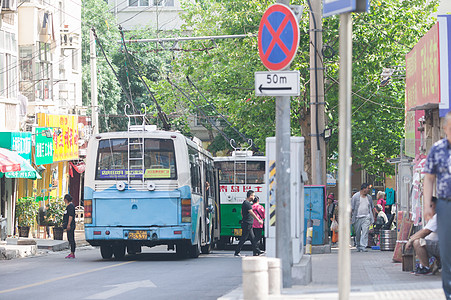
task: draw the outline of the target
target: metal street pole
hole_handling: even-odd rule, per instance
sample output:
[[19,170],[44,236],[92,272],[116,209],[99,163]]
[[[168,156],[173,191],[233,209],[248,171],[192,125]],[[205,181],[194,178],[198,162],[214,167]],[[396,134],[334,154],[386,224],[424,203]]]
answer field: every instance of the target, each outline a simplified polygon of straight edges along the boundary
[[291,269],[293,263],[292,259],[291,222],[290,187],[290,99],[288,95],[283,97],[276,97],[276,186],[276,257],[281,259],[283,280],[283,287],[287,288],[291,287],[291,280],[292,276]]
[[338,276],[339,300],[345,300],[349,299],[351,270],[350,265],[350,251],[349,247],[350,241],[350,217],[351,209],[350,205],[351,185],[351,166],[352,162],[351,155],[351,117],[352,101],[351,97],[352,87],[352,20],[351,13],[344,13],[340,15],[340,21],[339,36],[340,40],[339,51],[340,60],[339,81],[339,173],[338,177],[339,193],[339,239]]
[[[290,137],[291,133],[290,124],[290,96],[278,96],[276,99],[276,192],[276,257],[281,259],[283,282],[283,287],[288,288],[292,286],[292,256],[291,226],[290,183],[291,179],[290,172]],[[288,6],[290,1],[288,0],[278,0],[277,2]]]
[[95,39],[93,30],[90,30],[90,52],[91,74],[91,104],[92,122],[93,134],[99,134],[98,110],[97,112],[98,107],[97,100],[97,79],[96,56],[96,52]]
[[313,185],[321,185],[325,184],[326,176],[325,169],[326,171],[325,141],[321,134],[324,132],[325,122],[324,78],[324,71],[322,53],[322,13],[321,0],[310,0],[309,3],[311,7],[310,16],[310,97],[311,143],[311,176]]

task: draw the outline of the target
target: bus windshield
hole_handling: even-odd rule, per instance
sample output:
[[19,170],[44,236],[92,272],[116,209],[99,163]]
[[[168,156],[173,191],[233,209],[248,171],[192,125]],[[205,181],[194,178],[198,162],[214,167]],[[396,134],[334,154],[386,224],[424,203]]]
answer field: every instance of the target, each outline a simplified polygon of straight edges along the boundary
[[[260,184],[264,183],[265,169],[265,161],[247,161],[246,164],[242,163],[236,163],[232,161],[224,161],[222,162],[215,162],[215,164],[219,169],[219,180],[221,184]],[[245,176],[247,181],[245,183]],[[245,169],[246,170],[246,177],[245,175]],[[234,180],[236,175],[236,181]]]
[[144,144],[144,169],[143,171],[142,156],[143,158],[141,139],[135,138],[130,138],[130,160],[128,156],[128,138],[121,139],[107,139],[99,141],[99,145],[96,169],[96,180],[112,180],[127,179],[130,172],[130,179],[142,179],[142,178],[151,180],[158,179],[176,179],[177,177],[175,158],[174,145],[172,140],[146,138]]

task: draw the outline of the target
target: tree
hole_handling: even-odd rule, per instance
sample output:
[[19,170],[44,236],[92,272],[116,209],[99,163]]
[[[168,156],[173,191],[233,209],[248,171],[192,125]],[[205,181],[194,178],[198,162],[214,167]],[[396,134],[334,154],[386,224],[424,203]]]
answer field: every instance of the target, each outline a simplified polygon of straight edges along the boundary
[[[186,82],[185,77],[189,76],[200,89],[233,124],[253,139],[260,148],[264,150],[265,138],[274,135],[275,127],[274,120],[275,106],[273,97],[255,97],[254,92],[254,72],[265,70],[258,57],[257,39],[250,36],[257,32],[261,16],[270,3],[256,0],[245,1],[239,0],[220,1],[215,0],[184,1],[186,29],[195,36],[237,34],[249,33],[249,38],[216,41],[216,45],[205,42],[190,42],[183,45],[185,49],[195,50],[211,46],[216,47],[207,51],[182,52],[176,56],[172,63],[171,78],[200,105],[208,107],[205,102]],[[392,81],[389,86],[380,87],[380,76],[383,67],[403,66],[406,54],[430,28],[434,21],[430,16],[435,9],[438,1],[416,0],[412,1],[388,0],[383,2],[372,2],[371,13],[353,15],[353,119],[353,162],[359,164],[370,173],[376,174],[381,171],[390,173],[394,170],[386,163],[387,159],[397,155],[404,128],[404,80]],[[329,154],[331,158],[337,157],[338,123],[338,17],[331,17],[323,20],[325,52],[327,113],[330,127],[334,129],[334,134],[329,143]],[[309,65],[308,9],[304,9],[300,24],[300,48],[290,68],[301,72],[301,96],[291,98],[291,135],[306,135],[310,132],[301,132],[300,124],[309,113],[309,99],[308,95]],[[161,97],[175,92],[169,84],[160,82],[153,87]],[[181,104],[178,96],[165,99],[165,108],[174,110]],[[228,145],[218,137],[211,148],[219,149]],[[192,114],[197,110],[192,103],[186,101],[185,105]],[[302,1],[292,1],[292,4],[302,4],[307,7]]]
[[[82,80],[82,99],[84,105],[91,105],[91,81],[90,58],[90,32],[91,28],[95,28],[98,37],[102,46],[111,60],[113,54],[118,51],[119,47],[117,43],[120,38],[116,25],[114,16],[109,11],[108,6],[105,1],[99,0],[83,0],[82,5],[82,71],[83,75]],[[96,45],[97,54],[98,98],[100,131],[109,130],[109,114],[115,114],[121,91],[117,81],[111,69],[108,65],[98,45]]]

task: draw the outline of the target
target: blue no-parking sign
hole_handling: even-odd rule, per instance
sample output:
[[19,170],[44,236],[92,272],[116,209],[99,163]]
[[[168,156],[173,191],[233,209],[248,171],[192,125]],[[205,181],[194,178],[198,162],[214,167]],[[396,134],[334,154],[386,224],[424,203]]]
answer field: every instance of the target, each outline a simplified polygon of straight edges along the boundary
[[260,22],[258,38],[259,53],[262,63],[270,70],[276,71],[285,69],[292,61],[296,54],[299,43],[299,29],[297,20],[294,14],[290,8],[282,4],[274,4],[269,7],[264,14]]

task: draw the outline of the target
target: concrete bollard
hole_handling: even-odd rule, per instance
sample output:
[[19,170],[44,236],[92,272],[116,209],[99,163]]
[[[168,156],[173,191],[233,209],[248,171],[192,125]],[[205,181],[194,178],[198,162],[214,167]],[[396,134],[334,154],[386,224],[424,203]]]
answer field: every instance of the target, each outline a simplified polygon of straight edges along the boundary
[[268,287],[269,295],[280,295],[281,289],[282,276],[281,275],[281,262],[279,258],[267,258],[268,266]]
[[268,297],[268,263],[266,257],[244,257],[242,260],[243,282],[243,300],[266,300]]

